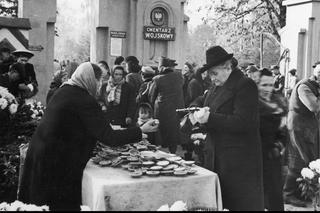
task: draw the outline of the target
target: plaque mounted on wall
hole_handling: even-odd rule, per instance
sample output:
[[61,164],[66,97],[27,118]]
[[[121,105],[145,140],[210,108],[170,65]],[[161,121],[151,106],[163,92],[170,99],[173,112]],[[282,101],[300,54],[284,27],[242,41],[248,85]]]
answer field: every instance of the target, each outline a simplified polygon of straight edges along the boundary
[[166,10],[164,8],[158,7],[154,9],[153,9],[151,13],[151,20],[154,25],[159,26],[167,25],[167,19],[168,19]]

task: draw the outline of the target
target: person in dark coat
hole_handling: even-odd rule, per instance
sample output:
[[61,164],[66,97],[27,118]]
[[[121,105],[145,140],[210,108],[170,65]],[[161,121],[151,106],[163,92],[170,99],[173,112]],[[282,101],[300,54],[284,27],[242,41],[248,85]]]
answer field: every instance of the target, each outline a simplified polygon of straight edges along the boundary
[[188,107],[188,104],[191,103],[188,91],[188,88],[189,84],[194,77],[194,75],[195,75],[193,66],[188,62],[187,61],[184,65],[182,72],[182,75],[184,80],[183,87],[183,91],[185,106]]
[[0,75],[3,74],[8,73],[10,67],[14,62],[15,64],[15,61],[13,57],[11,56],[11,52],[9,48],[5,48],[5,47],[0,49],[0,62],[1,60],[0,67]]
[[[205,80],[207,77],[207,71],[203,69],[199,68],[196,72],[193,79],[189,82],[187,90],[187,97],[188,97],[187,101],[188,101],[185,105],[187,107],[200,96],[204,95],[206,84]],[[187,134],[183,133],[182,136],[182,146],[185,151],[186,149],[186,153],[184,155],[184,159],[187,160],[193,160],[193,152],[195,151],[199,155],[203,155],[200,146],[197,145],[197,146],[193,144],[193,140],[190,139],[190,133]]]
[[[17,50],[12,53],[16,58],[17,56],[17,62],[22,64],[24,65],[25,73],[25,77],[24,82],[19,85],[19,87],[20,89],[26,91],[23,93],[23,97],[26,99],[30,98],[34,96],[38,93],[38,83],[36,77],[36,75],[33,64],[29,63],[29,61],[34,55],[33,53],[27,50]],[[29,91],[28,89],[29,87]]]
[[122,66],[117,65],[112,69],[111,77],[108,82],[107,86],[102,91],[102,95],[104,103],[106,107],[106,115],[107,117],[113,125],[119,125],[125,127],[136,124],[134,122],[135,111],[136,109],[135,95],[134,91],[131,85],[125,81],[124,74],[125,76],[125,72]]
[[64,82],[68,80],[68,73],[65,71],[60,70],[56,71],[53,77],[53,80],[50,85],[50,88],[47,94],[46,100],[46,104],[48,104],[51,98],[56,91]]
[[148,93],[150,86],[152,82],[152,80],[155,75],[155,70],[152,68],[148,66],[143,66],[141,69],[141,74],[143,81],[143,82],[140,87],[138,94],[136,98],[136,102],[138,105],[142,103],[150,103],[149,96],[148,98]]
[[153,121],[147,122],[144,126],[115,131],[111,127],[105,120],[102,112],[95,98],[102,73],[101,69],[97,65],[87,62],[80,65],[72,76],[72,78],[61,87],[52,98],[47,107],[45,113],[30,142],[25,161],[18,197],[19,200],[25,203],[39,205],[48,205],[51,211],[71,210],[76,211],[80,211],[81,199],[82,179],[83,171],[91,155],[96,142],[99,141],[109,146],[126,144],[139,141],[142,137],[142,133],[154,132],[157,128]]
[[262,144],[263,160],[263,176],[264,184],[265,206],[269,211],[284,211],[284,206],[282,192],[283,185],[282,183],[281,160],[281,153],[284,146],[279,140],[278,136],[281,129],[280,127],[282,119],[287,114],[287,107],[283,96],[274,93],[274,80],[271,71],[265,68],[260,71],[261,76],[258,84],[259,92],[260,132]]
[[15,63],[11,65],[8,72],[4,74],[0,75],[0,86],[7,88],[10,93],[15,96],[18,101],[19,102],[20,102],[22,93],[25,91],[20,88],[19,89],[19,85],[24,82],[25,76],[25,70],[23,65],[19,63]]
[[193,113],[192,124],[201,123],[207,130],[207,137],[204,149],[205,163],[205,168],[217,173],[221,184],[222,198],[224,207],[232,211],[249,211],[253,210],[264,211],[263,187],[261,142],[259,132],[258,91],[257,87],[254,81],[244,76],[242,72],[238,69],[232,70],[231,65],[231,59],[234,54],[228,54],[221,46],[212,46],[206,52],[206,58],[207,64],[203,66],[206,69],[214,85],[204,96],[198,98],[191,106],[205,107],[199,111]]
[[273,72],[275,81],[274,84],[276,94],[277,93],[282,94],[284,89],[285,82],[285,78],[280,72],[279,67],[278,65],[274,65],[272,66],[271,67],[271,71]]
[[141,72],[141,67],[139,64],[139,60],[134,56],[129,56],[125,59],[126,65],[126,69],[128,73],[125,77],[126,82],[128,82],[133,88],[135,94],[135,98],[138,94],[138,90],[139,92],[140,87],[143,82],[140,72]]
[[156,143],[164,147],[168,147],[171,153],[176,153],[177,147],[180,143],[180,139],[179,118],[175,110],[184,107],[183,92],[182,85],[183,87],[183,78],[181,72],[175,71],[172,69],[177,65],[175,61],[165,57],[161,57],[159,61],[159,75],[155,76],[152,83],[150,88],[149,93],[150,100],[154,110],[154,118],[158,119],[161,124],[159,128],[159,132],[156,135]]
[[283,192],[284,194],[284,199],[285,203],[303,207],[306,207],[306,202],[302,199],[301,192],[298,187],[296,180],[300,176],[302,168],[307,167],[310,162],[319,158],[319,127],[318,114],[320,111],[320,97],[319,92],[320,86],[320,64],[314,68],[314,75],[308,79],[304,79],[297,83],[292,92],[289,102],[289,109],[287,125],[289,133],[290,141],[287,146],[287,156],[288,172],[286,178]]

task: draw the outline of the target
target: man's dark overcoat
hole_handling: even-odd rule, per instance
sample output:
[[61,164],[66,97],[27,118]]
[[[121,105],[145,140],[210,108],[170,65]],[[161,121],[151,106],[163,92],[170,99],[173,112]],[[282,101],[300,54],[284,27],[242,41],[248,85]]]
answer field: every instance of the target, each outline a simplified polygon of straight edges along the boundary
[[48,105],[45,113],[31,140],[27,153],[23,171],[21,185],[18,199],[23,202],[38,205],[48,205],[51,210],[80,210],[81,201],[82,179],[83,171],[90,157],[95,144],[98,140],[108,145],[118,144],[117,145],[139,141],[141,138],[141,129],[136,127],[128,130],[113,131],[104,119],[104,115],[100,107],[96,101],[87,91],[76,86],[65,85],[57,90]]
[[149,92],[151,102],[154,108],[154,118],[159,119],[160,123],[159,128],[159,133],[157,136],[156,143],[165,147],[169,145],[175,145],[180,144],[180,139],[179,118],[175,110],[184,107],[183,92],[182,85],[183,87],[183,78],[181,73],[168,68],[164,72],[153,78],[153,82],[151,88]]
[[207,124],[205,125],[209,134],[204,148],[205,164],[206,168],[217,173],[221,184],[222,196],[224,208],[231,210],[264,210],[263,191],[262,160],[262,153],[259,132],[258,93],[256,84],[250,79],[246,77],[239,70],[233,70],[225,84],[221,87],[212,87],[206,95],[199,98],[191,105],[206,106],[210,107],[210,116]]

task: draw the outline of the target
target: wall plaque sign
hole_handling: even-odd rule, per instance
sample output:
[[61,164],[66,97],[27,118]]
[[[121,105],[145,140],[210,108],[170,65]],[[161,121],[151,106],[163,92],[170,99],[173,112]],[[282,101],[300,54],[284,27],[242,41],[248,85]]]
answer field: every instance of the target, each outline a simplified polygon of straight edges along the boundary
[[121,56],[122,54],[122,40],[124,39],[118,38],[111,38],[110,47],[110,55],[113,56]]
[[113,38],[126,38],[126,32],[120,31],[110,31],[110,36]]
[[164,8],[158,7],[154,9],[153,9],[151,13],[151,20],[154,25],[159,26],[163,26],[165,24],[167,16],[167,14]]
[[144,32],[143,32],[145,41],[146,40],[157,40],[174,41],[175,39],[175,28],[169,27],[160,27],[148,26],[144,26]]

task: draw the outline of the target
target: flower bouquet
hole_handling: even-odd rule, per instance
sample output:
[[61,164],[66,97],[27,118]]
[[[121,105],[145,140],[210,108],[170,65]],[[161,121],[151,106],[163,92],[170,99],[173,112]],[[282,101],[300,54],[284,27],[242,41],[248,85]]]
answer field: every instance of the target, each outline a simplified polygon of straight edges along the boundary
[[30,110],[34,113],[31,115],[32,119],[35,119],[40,120],[44,114],[45,108],[42,103],[38,101],[38,102],[35,100],[31,100],[27,103],[26,104],[30,106]]
[[317,160],[310,162],[308,168],[303,168],[301,171],[301,177],[296,180],[299,184],[299,189],[301,190],[301,194],[304,199],[309,199],[313,201],[313,204],[314,210],[317,210],[319,201],[320,183],[320,159],[317,159]]
[[7,111],[11,114],[15,114],[16,113],[18,108],[18,104],[15,98],[7,89],[8,88],[0,87],[0,110],[3,111]]

